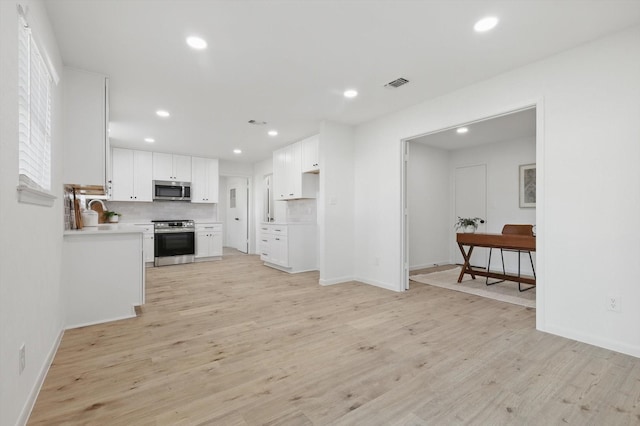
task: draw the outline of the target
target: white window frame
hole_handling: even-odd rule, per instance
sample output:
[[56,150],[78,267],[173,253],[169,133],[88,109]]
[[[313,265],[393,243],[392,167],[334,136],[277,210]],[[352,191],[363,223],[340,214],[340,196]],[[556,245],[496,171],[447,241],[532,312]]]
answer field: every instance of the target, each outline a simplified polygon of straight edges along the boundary
[[19,146],[18,161],[19,176],[17,189],[19,202],[47,206],[53,206],[56,197],[51,194],[51,117],[53,77],[49,66],[33,38],[31,31],[22,11],[18,7],[18,105],[18,142]]

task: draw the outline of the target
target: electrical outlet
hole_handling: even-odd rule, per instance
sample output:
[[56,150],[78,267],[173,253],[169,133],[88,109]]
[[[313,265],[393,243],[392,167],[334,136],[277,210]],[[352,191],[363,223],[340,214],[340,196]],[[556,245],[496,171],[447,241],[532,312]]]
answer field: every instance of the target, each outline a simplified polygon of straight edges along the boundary
[[24,343],[22,343],[22,344],[19,348],[19,374],[22,374],[26,366],[26,348]]
[[617,312],[621,312],[620,305],[620,300],[619,296],[615,295],[611,295],[607,296],[607,309],[610,311]]

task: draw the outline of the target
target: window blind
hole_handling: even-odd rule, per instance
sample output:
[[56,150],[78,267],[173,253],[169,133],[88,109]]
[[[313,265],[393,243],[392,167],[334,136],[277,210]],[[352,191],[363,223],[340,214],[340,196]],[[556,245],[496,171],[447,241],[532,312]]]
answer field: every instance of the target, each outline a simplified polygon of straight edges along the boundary
[[18,79],[19,111],[19,183],[33,189],[49,192],[51,188],[51,86],[52,78],[42,56],[31,35],[31,31],[23,18],[19,17]]

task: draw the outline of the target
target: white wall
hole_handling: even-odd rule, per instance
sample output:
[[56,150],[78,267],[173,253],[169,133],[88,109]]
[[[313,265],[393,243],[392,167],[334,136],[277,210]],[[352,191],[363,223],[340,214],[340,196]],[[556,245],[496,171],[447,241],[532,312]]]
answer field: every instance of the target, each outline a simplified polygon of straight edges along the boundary
[[450,160],[448,151],[428,146],[416,142],[410,143],[407,170],[408,241],[409,247],[409,269],[418,269],[451,262],[450,245],[452,228],[450,207],[451,201],[450,176]]
[[[354,276],[354,179],[353,167],[354,161],[354,150],[353,127],[330,122],[324,122],[321,126],[319,136],[320,174],[320,193],[317,201],[319,230],[319,252],[320,283],[324,285],[333,284],[352,280]],[[375,211],[377,207],[373,203],[370,210]]]
[[223,223],[223,247],[227,245],[227,231],[226,227],[227,219],[227,176],[219,176],[219,201],[217,205],[218,216],[218,220]]
[[250,163],[238,162],[226,160],[219,160],[219,175],[224,176],[240,176],[249,177],[253,176],[253,165]]
[[[536,148],[535,137],[518,140],[501,142],[470,148],[452,151],[450,157],[451,177],[456,168],[476,164],[485,164],[487,172],[487,215],[485,219],[486,232],[493,233],[500,233],[504,224],[536,224],[536,208],[519,208],[519,165],[535,163],[536,159]],[[456,219],[453,211],[449,219],[449,234],[447,239],[452,259],[459,249],[455,241],[455,232],[452,226]],[[518,267],[517,254],[504,252],[504,256],[506,272],[517,273]],[[531,264],[527,254],[523,254],[521,264],[522,274],[531,275],[532,271]],[[494,250],[491,259],[491,268],[499,271],[502,267],[500,253]],[[535,265],[536,257],[534,252],[532,257]],[[479,252],[487,249],[475,249]]]
[[[31,407],[63,329],[63,302],[61,298],[61,276],[63,220],[62,161],[62,136],[61,96],[64,75],[60,84],[53,88],[52,121],[52,192],[58,197],[52,208],[18,203],[16,193],[18,171],[17,56],[17,3],[13,1],[0,1],[0,225],[0,234],[4,243],[0,247],[0,425],[24,424]],[[63,65],[42,1],[20,1],[22,5],[28,7],[28,20],[38,42],[44,47],[58,73],[62,73]],[[23,342],[26,347],[26,367],[22,375],[18,375],[18,348]]]
[[[538,251],[537,327],[542,330],[635,355],[640,357],[640,288],[628,272],[640,254],[640,230],[629,225],[629,218],[640,217],[640,169],[637,165],[640,158],[640,77],[640,26],[628,30],[493,78],[358,127],[356,132],[355,191],[355,230],[356,276],[367,282],[401,291],[401,140],[481,118],[491,116],[538,102],[537,162],[538,198],[537,203]],[[614,294],[621,302],[621,313],[606,311],[606,297]],[[382,260],[378,267],[370,262],[375,256]]]

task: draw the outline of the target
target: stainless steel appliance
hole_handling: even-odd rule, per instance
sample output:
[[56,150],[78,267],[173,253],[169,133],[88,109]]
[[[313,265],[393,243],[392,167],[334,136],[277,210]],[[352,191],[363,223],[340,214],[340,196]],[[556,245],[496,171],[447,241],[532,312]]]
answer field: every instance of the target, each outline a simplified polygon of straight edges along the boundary
[[195,258],[195,225],[193,220],[153,220],[154,225],[155,257],[154,262],[155,266],[163,266],[194,262]]
[[153,201],[191,201],[191,183],[187,182],[162,181],[156,180],[153,183]]

